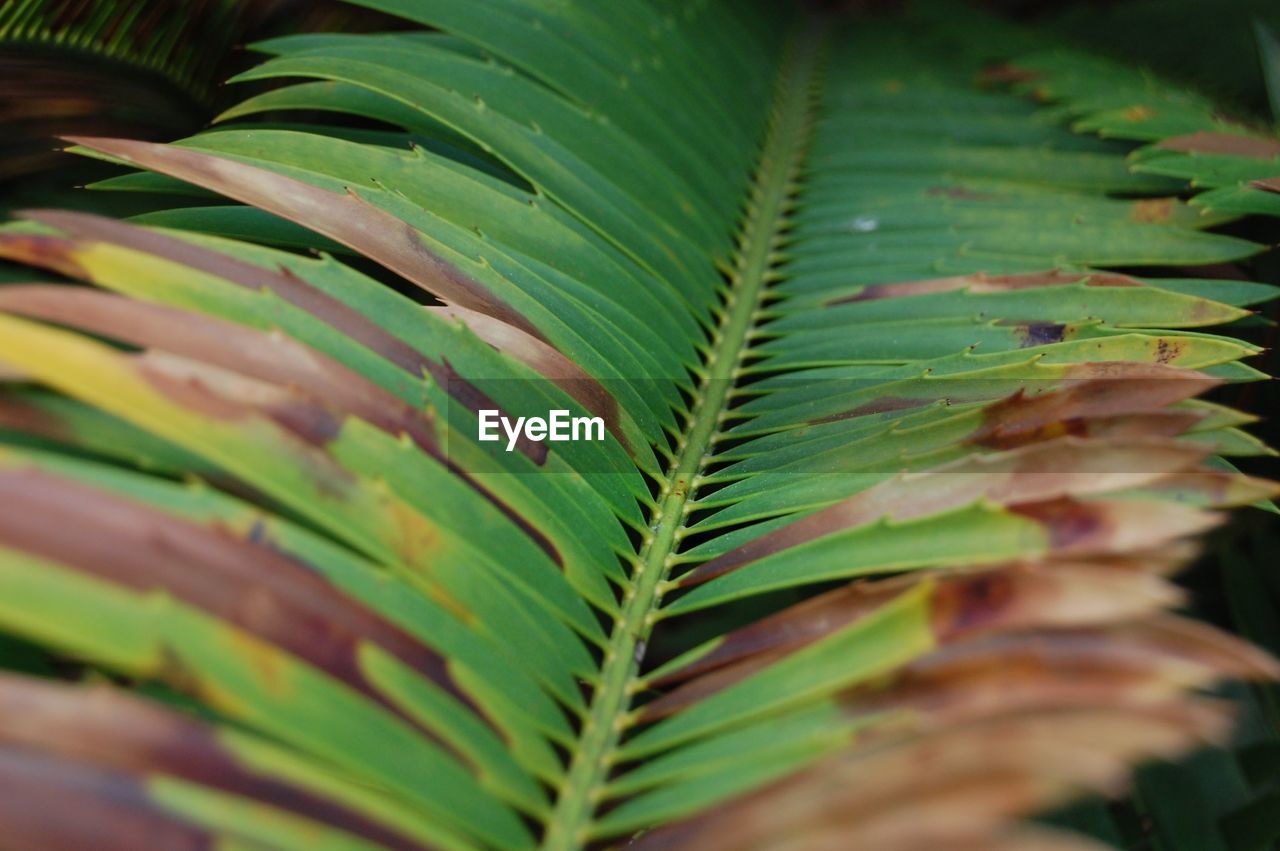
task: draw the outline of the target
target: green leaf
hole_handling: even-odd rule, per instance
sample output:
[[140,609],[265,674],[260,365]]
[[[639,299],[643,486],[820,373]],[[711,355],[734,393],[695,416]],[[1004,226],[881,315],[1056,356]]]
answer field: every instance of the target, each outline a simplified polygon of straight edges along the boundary
[[[134,221],[34,208],[1,228],[0,430],[0,831],[22,847],[290,849],[707,848],[1023,849],[1080,846],[1028,820],[1039,814],[1115,843],[1141,836],[1133,809],[1069,801],[1122,790],[1134,763],[1163,761],[1139,776],[1137,802],[1162,847],[1257,847],[1270,840],[1268,692],[1229,683],[1280,677],[1280,662],[1227,632],[1176,613],[1188,596],[1170,580],[1228,509],[1274,499],[1278,486],[1230,466],[1273,453],[1247,430],[1256,417],[1198,396],[1266,376],[1248,363],[1274,285],[1202,276],[1263,268],[1269,191],[1278,142],[1223,118],[1214,102],[1126,64],[1065,48],[1048,33],[940,2],[897,13],[824,18],[794,5],[721,1],[353,0],[401,22],[394,32],[283,33],[262,43],[216,125],[174,143],[75,136],[76,151],[122,171],[92,188],[128,194]],[[494,414],[527,421],[561,412],[600,420],[600,439],[487,441],[479,426]],[[1269,645],[1265,573],[1229,572],[1226,602],[1244,630]],[[1250,711],[1238,745],[1172,768],[1192,748],[1229,740],[1231,713],[1215,693]]]

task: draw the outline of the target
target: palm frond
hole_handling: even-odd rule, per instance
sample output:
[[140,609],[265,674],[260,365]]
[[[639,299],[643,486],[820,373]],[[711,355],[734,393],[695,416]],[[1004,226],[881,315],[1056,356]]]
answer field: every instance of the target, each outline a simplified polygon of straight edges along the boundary
[[[0,629],[75,671],[0,677],[0,823],[18,847],[325,849],[577,848],[628,841],[647,848],[1089,848],[1093,843],[1019,821],[1088,792],[1121,794],[1134,762],[1175,757],[1229,735],[1232,711],[1207,693],[1222,681],[1275,679],[1280,667],[1265,651],[1174,612],[1185,598],[1170,580],[1227,510],[1280,493],[1223,459],[1267,453],[1242,414],[1200,395],[1265,376],[1244,362],[1260,349],[1231,335],[1275,287],[1160,271],[1242,261],[1265,247],[1219,229],[1246,214],[1273,215],[1280,142],[1220,118],[1208,102],[1143,74],[950,7],[838,21],[768,4],[626,0],[595,6],[516,0],[360,0],[425,29],[400,33],[292,36],[259,45],[270,57],[238,79],[285,81],[225,114],[221,125],[174,144],[75,136],[79,152],[134,169],[97,187],[189,198],[192,205],[127,221],[33,209],[0,231],[0,257],[28,266],[29,278],[0,284]],[[605,423],[601,442],[479,441],[481,411],[530,417],[558,409]],[[279,121],[294,110],[342,116],[331,124]]]

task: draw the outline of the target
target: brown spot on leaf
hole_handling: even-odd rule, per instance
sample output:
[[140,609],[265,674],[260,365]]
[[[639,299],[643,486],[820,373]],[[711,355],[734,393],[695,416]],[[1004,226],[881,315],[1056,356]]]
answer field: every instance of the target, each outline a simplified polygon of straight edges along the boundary
[[983,273],[887,284],[868,285],[855,295],[836,298],[827,302],[827,306],[888,298],[906,297],[966,289],[975,293],[990,293],[1064,285],[1082,282],[1087,286],[1140,287],[1145,285],[1136,279],[1126,275],[1100,272],[1069,272],[1058,270],[1044,272],[998,275]]
[[1161,364],[1168,364],[1177,359],[1182,353],[1184,349],[1184,343],[1161,337],[1156,339],[1156,345],[1155,362]]
[[813,425],[836,422],[863,416],[905,410],[921,406],[930,403],[931,399],[905,397],[882,397],[849,410],[828,415],[808,421],[808,424]]
[[982,627],[1001,616],[1015,597],[1015,580],[1008,574],[997,570],[976,574],[961,581],[940,584],[932,602],[934,631],[941,636],[969,631]]
[[53,440],[75,442],[75,436],[65,423],[48,411],[15,396],[0,396],[0,427]]
[[879,284],[866,286],[856,294],[832,299],[826,302],[826,306],[836,306],[844,304],[929,294],[964,288],[970,280],[967,276],[889,284]]
[[1086,276],[1084,280],[1086,286],[1095,287],[1143,287],[1147,285],[1130,276],[1114,273],[1093,272]]
[[961,200],[983,201],[999,199],[1001,196],[991,193],[981,193],[973,191],[963,186],[946,186],[940,185],[927,188],[927,195],[934,197],[943,197]]
[[1175,201],[1171,198],[1155,198],[1136,201],[1132,203],[1130,216],[1132,220],[1142,223],[1166,223],[1172,218],[1175,208]]
[[1156,116],[1157,111],[1149,106],[1145,105],[1135,105],[1124,109],[1123,114],[1124,120],[1135,123],[1147,121]]
[[[1191,506],[1159,499],[1106,498],[1074,499],[1063,497],[1055,499],[1008,505],[1008,510],[1040,523],[1048,536],[1050,546],[1058,555],[1085,556],[1108,556],[1147,551],[1208,530],[1222,523],[1222,515]],[[1144,486],[1134,489],[1144,494],[1150,485],[1157,493],[1163,476],[1151,476]]]
[[325,446],[338,437],[342,429],[342,419],[330,410],[319,405],[302,403],[274,407],[266,411],[269,417],[278,424],[307,443],[318,448]]
[[973,442],[994,449],[1007,450],[1064,436],[1135,440],[1146,438],[1170,438],[1183,435],[1205,417],[1201,412],[1189,410],[1159,411],[1110,417],[1074,417],[1020,430],[1007,432],[988,432],[984,438]]
[[1274,177],[1251,181],[1251,186],[1266,191],[1276,193],[1280,193],[1280,177]]
[[988,66],[980,71],[977,77],[978,84],[986,86],[997,85],[1005,85],[1030,81],[1038,78],[1040,74],[1033,70],[1022,68],[1010,63],[1002,63]]
[[1200,131],[1193,133],[1166,139],[1157,143],[1159,147],[1170,150],[1192,153],[1222,154],[1265,159],[1280,157],[1280,142],[1274,139],[1209,131]]
[[1036,521],[1046,530],[1051,548],[1055,550],[1090,549],[1099,538],[1105,537],[1109,527],[1104,511],[1093,504],[1064,497],[1057,499],[1013,505],[1008,508],[1014,513]]
[[86,279],[87,275],[84,269],[71,255],[76,246],[74,242],[63,237],[44,235],[14,234],[0,234],[0,258],[48,269],[74,279]]
[[[1029,396],[1024,389],[983,408],[983,424],[968,438],[969,442],[994,448],[1007,449],[1064,435],[1125,434],[1133,431],[1107,427],[1106,421],[1122,417],[1149,415],[1172,404],[1195,396],[1221,383],[1199,373],[1167,366],[1126,362],[1111,364],[1099,362],[1081,366],[1077,374],[1068,377],[1051,390]],[[1171,421],[1158,427],[1154,421],[1151,434],[1172,436],[1184,430],[1181,424]],[[1194,416],[1184,424],[1188,427],[1195,422]]]

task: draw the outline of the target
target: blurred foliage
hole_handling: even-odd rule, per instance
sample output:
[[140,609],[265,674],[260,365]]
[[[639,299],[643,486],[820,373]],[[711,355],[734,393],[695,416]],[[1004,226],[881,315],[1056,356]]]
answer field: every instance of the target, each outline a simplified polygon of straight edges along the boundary
[[[387,18],[342,3],[299,0],[16,0],[0,4],[0,119],[6,131],[0,139],[0,183],[72,162],[59,157],[54,140],[59,134],[114,135],[163,140],[191,133],[203,126],[223,104],[221,83],[245,63],[241,47],[250,40],[279,33],[334,30],[357,31],[389,24]],[[37,184],[36,193],[92,179],[95,170],[78,168],[49,185]]]
[[1133,0],[1126,2],[1099,2],[1037,4],[1035,21],[1088,47],[1131,62],[1148,65],[1162,75],[1195,86],[1218,99],[1226,108],[1241,110],[1258,117],[1267,113],[1267,93],[1256,55],[1254,21],[1262,21],[1273,29],[1280,28],[1280,4],[1272,0]]

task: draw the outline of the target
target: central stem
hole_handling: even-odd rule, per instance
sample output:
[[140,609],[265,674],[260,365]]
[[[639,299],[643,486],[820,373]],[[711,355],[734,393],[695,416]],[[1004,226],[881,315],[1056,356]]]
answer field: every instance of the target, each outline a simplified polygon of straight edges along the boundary
[[601,676],[542,846],[549,851],[569,851],[589,844],[591,823],[616,755],[617,745],[629,723],[628,709],[644,650],[679,543],[699,475],[709,459],[732,394],[735,379],[756,322],[776,250],[780,247],[790,202],[807,147],[821,34],[812,24],[791,45],[778,84],[768,131],[754,179],[720,323],[713,336],[687,430],[679,439],[669,475],[663,485],[602,662]]

